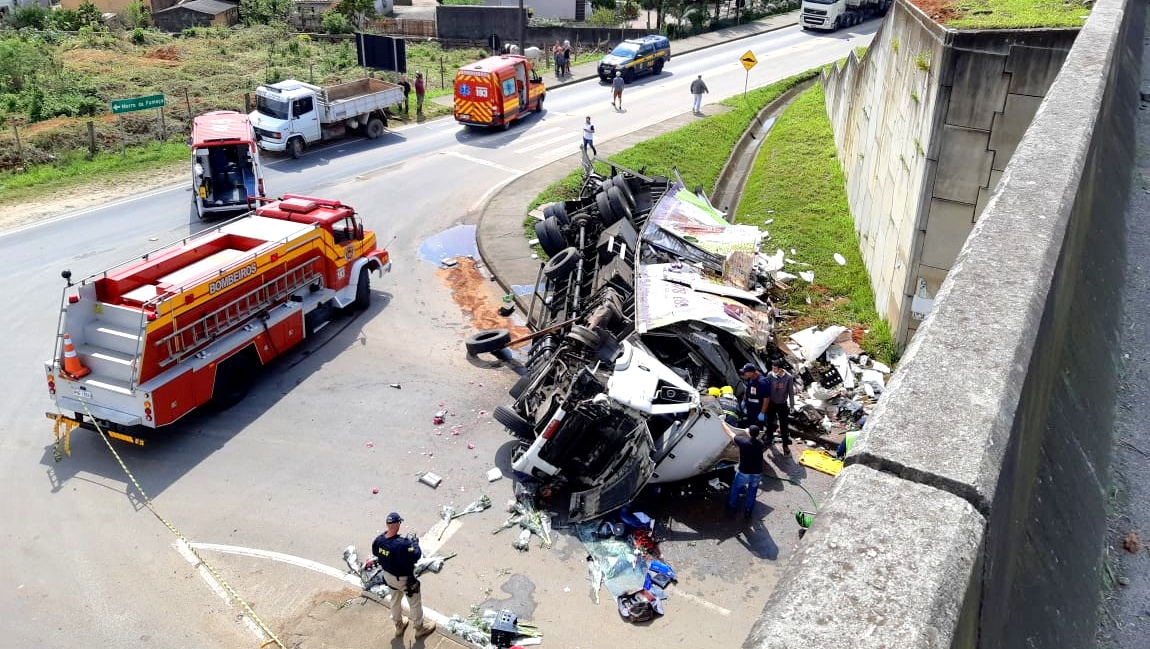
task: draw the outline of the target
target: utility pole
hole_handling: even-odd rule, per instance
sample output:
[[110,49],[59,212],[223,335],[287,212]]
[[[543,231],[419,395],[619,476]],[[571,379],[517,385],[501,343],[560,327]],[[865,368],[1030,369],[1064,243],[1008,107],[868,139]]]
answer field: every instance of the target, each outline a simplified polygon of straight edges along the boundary
[[524,6],[524,0],[519,0],[518,4],[520,24],[519,22],[518,44],[520,49],[520,54],[524,54],[526,49],[525,38],[525,32],[527,20],[526,18]]

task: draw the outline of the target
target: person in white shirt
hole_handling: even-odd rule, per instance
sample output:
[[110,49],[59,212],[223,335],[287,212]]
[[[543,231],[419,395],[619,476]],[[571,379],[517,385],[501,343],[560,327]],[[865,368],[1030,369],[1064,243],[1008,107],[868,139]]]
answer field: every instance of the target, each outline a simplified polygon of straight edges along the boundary
[[582,132],[583,142],[582,148],[585,152],[588,147],[592,150],[592,155],[597,155],[597,150],[594,145],[593,140],[595,129],[590,116],[587,116]]

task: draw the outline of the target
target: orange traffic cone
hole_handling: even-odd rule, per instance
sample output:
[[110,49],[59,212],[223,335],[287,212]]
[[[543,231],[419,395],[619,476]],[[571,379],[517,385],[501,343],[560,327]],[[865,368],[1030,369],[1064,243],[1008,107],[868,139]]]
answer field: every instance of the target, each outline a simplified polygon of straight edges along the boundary
[[63,370],[66,375],[73,379],[79,379],[89,374],[91,370],[82,364],[68,334],[64,333],[63,337],[64,345],[64,359]]

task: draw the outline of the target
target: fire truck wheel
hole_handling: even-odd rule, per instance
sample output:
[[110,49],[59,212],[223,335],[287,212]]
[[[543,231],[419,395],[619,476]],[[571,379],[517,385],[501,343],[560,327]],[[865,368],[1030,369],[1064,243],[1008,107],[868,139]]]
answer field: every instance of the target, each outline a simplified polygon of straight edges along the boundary
[[600,220],[604,226],[609,226],[618,221],[620,217],[613,209],[610,202],[606,191],[601,191],[596,194],[595,201]]
[[554,216],[558,220],[561,225],[570,225],[570,219],[564,203],[560,202],[554,202],[556,203],[551,203],[544,207],[543,211],[544,217]]
[[567,335],[567,337],[580,343],[593,350],[597,350],[602,344],[601,336],[594,330],[585,326],[576,324],[572,325],[571,329]]
[[213,391],[210,405],[219,410],[226,409],[236,404],[246,396],[250,388],[254,372],[259,364],[252,358],[255,353],[253,348],[250,347],[230,357],[217,366]]
[[368,139],[377,139],[383,135],[384,131],[384,124],[382,120],[376,117],[372,117],[368,122],[366,128],[366,135]]
[[474,355],[487,352],[494,352],[505,348],[511,340],[509,329],[493,329],[491,330],[485,330],[471,336],[465,340],[465,346],[469,354]]
[[370,279],[370,273],[369,268],[365,267],[360,270],[353,307],[358,310],[365,310],[369,307],[371,302]]
[[543,107],[545,96],[545,94],[540,96],[534,110],[538,113],[543,111]]
[[616,186],[612,185],[606,191],[606,196],[612,210],[618,219],[625,219],[630,220],[632,216],[631,210],[620,189]]
[[499,405],[492,412],[493,418],[508,429],[515,437],[528,442],[534,441],[535,436],[534,431],[534,427],[527,421],[521,417],[512,409],[503,405]]
[[289,140],[288,145],[288,151],[293,159],[298,159],[302,156],[304,148],[304,143],[302,138],[296,137]]
[[575,247],[567,247],[554,256],[552,256],[544,266],[543,271],[544,275],[550,280],[558,280],[563,279],[570,275],[576,266],[580,258],[580,253]]
[[540,221],[535,224],[535,230],[539,243],[543,250],[548,256],[552,256],[558,253],[562,250],[567,247],[558,219],[552,216]]

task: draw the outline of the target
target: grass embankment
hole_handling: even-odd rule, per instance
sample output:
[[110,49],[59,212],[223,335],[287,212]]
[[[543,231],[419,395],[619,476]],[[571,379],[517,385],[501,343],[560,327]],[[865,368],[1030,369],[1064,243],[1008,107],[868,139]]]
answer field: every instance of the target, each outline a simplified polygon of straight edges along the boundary
[[[687,126],[640,143],[626,150],[610,156],[611,161],[635,169],[646,166],[648,174],[669,174],[675,167],[688,183],[701,185],[709,190],[713,188],[721,170],[733,147],[761,108],[793,87],[817,76],[820,70],[812,70],[749,92],[745,100],[742,95],[725,100],[719,104],[732,109],[695,122]],[[577,198],[582,181],[582,169],[578,168],[540,194],[528,208],[533,209],[544,203]],[[534,218],[528,216],[523,223],[528,238],[534,238]],[[604,165],[598,172],[608,173]]]
[[0,173],[0,203],[11,203],[45,195],[61,193],[98,178],[102,184],[125,180],[162,169],[189,165],[189,150],[186,142],[170,140],[164,143],[158,142],[128,148],[124,154],[117,152],[98,153],[91,161],[81,152],[71,153],[57,164],[32,166],[24,173]]
[[1081,27],[1089,14],[1092,0],[982,0],[968,0],[944,2],[937,0],[915,0],[931,17],[938,15],[939,22],[955,29],[1003,29]]
[[[845,192],[845,179],[838,160],[832,131],[826,112],[823,87],[819,84],[800,95],[778,119],[759,152],[736,211],[736,222],[765,227],[773,238],[763,246],[768,252],[778,248],[797,251],[787,256],[810,265],[815,274],[815,284],[808,285],[800,279],[792,280],[780,308],[798,311],[800,316],[786,324],[789,330],[835,324],[868,330],[861,345],[871,354],[883,361],[892,361],[897,353],[888,324],[880,320],[874,306],[874,294],[858,248],[857,239]],[[833,256],[837,251],[847,262],[843,267],[837,264]]]

